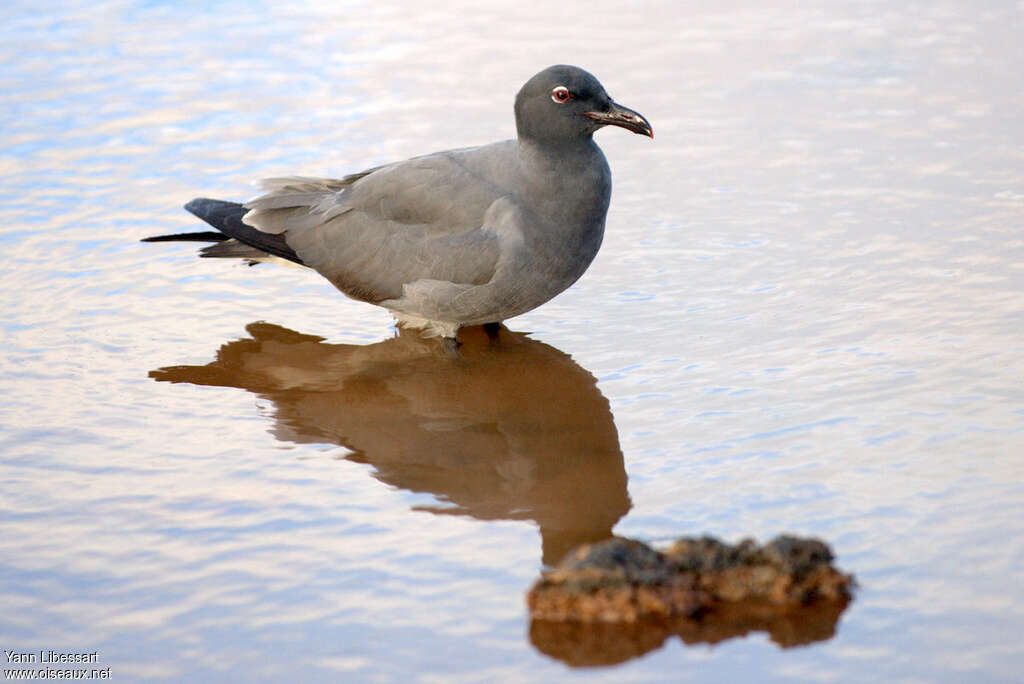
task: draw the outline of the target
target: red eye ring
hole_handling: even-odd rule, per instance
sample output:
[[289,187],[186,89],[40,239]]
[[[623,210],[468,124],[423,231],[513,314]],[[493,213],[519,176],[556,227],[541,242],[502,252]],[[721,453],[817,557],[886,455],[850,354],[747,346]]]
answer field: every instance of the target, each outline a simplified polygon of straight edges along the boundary
[[564,86],[557,86],[552,90],[551,97],[554,102],[561,104],[566,102],[572,99],[572,93]]

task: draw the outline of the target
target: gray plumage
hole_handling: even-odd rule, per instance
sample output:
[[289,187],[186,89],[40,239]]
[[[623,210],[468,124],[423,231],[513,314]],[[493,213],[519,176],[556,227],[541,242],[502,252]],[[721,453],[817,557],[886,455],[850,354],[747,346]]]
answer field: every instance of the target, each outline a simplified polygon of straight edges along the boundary
[[605,157],[591,137],[602,125],[614,125],[654,137],[644,117],[613,102],[596,78],[575,66],[553,66],[532,77],[517,94],[515,107],[518,138],[483,146],[441,152],[382,166],[338,179],[292,177],[263,180],[263,194],[243,205],[216,200],[194,199],[186,208],[224,233],[227,239],[203,250],[203,256],[228,256],[256,260],[269,254],[315,269],[346,295],[390,309],[402,325],[424,329],[424,334],[454,338],[461,326],[499,322],[538,307],[567,288],[582,275],[600,248],[611,191],[611,176]]

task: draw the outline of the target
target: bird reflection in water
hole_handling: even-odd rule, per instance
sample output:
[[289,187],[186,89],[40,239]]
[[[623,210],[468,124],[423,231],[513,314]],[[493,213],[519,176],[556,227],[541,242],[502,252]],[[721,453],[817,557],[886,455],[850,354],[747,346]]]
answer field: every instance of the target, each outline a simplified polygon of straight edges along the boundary
[[[214,362],[201,366],[173,366],[151,371],[150,376],[159,381],[243,388],[271,401],[275,407],[273,435],[285,442],[338,444],[349,450],[346,459],[371,465],[378,480],[410,491],[434,494],[440,504],[416,508],[440,515],[466,515],[482,520],[532,520],[540,527],[543,563],[555,566],[572,547],[611,537],[614,524],[631,509],[622,454],[608,401],[598,390],[595,378],[560,350],[501,327],[496,343],[479,327],[460,330],[461,358],[451,359],[440,346],[412,331],[401,331],[393,338],[370,345],[335,344],[264,322],[246,326],[251,337],[223,344]],[[757,605],[734,605],[700,617],[667,623],[591,624],[532,622],[528,636],[536,649],[573,667],[610,665],[643,655],[677,634],[686,644],[713,643],[762,630],[783,648],[831,638],[846,603],[807,606],[785,611]]]
[[534,520],[540,528],[543,563],[553,565],[578,544],[610,538],[613,526],[630,508],[623,458],[608,401],[598,390],[595,378],[562,351],[502,327],[494,341],[479,327],[460,331],[461,359],[453,360],[444,355],[437,344],[421,338],[417,332],[400,330],[394,338],[368,345],[333,344],[271,324],[254,323],[246,327],[251,337],[223,344],[215,361],[204,366],[170,366],[149,373],[157,381],[243,388],[273,402],[275,409],[274,435],[283,442],[340,444],[352,452],[345,458],[373,466],[376,479],[410,491],[432,493],[442,504],[417,509],[445,515],[466,515],[483,520]]

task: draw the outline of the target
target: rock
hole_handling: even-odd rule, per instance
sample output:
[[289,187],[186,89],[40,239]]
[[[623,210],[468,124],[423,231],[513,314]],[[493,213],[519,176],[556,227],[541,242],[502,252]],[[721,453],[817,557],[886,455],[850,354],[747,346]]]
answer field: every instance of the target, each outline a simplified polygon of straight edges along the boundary
[[831,566],[832,552],[822,541],[781,535],[762,547],[749,538],[733,546],[710,537],[680,539],[663,552],[635,540],[616,538],[576,548],[554,569],[544,572],[526,596],[531,616],[531,640],[538,649],[571,665],[599,665],[620,662],[660,646],[673,633],[688,643],[714,643],[754,631],[764,631],[783,648],[832,637],[839,617],[851,598],[855,579]]
[[665,556],[678,572],[695,573],[698,578],[698,585],[718,601],[762,600],[772,604],[804,604],[819,598],[835,600],[848,597],[853,578],[841,573],[830,565],[833,555],[827,545],[820,541],[789,536],[779,536],[764,546],[759,546],[749,538],[732,547],[713,538],[681,539],[666,551]]
[[667,617],[690,614],[700,609],[703,603],[698,594],[697,575],[693,573],[680,573],[666,555],[638,541],[620,538],[581,546],[569,554],[554,570],[544,573],[531,590],[527,598],[532,618],[540,620],[598,622],[632,622],[644,617],[658,616]]

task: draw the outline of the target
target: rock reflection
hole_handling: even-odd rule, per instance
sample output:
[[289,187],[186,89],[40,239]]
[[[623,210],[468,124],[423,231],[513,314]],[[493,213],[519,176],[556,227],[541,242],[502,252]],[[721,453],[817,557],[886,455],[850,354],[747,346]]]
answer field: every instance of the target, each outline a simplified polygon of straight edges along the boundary
[[483,520],[534,520],[541,530],[543,562],[552,566],[577,544],[609,538],[614,525],[630,508],[623,458],[608,401],[598,390],[595,378],[560,350],[503,328],[493,345],[480,328],[461,331],[462,358],[454,361],[444,356],[437,342],[403,331],[390,340],[368,345],[333,344],[271,324],[253,323],[246,328],[252,338],[228,342],[218,350],[216,360],[204,366],[169,366],[149,373],[157,381],[243,388],[272,401],[276,409],[274,435],[283,442],[340,444],[353,452],[345,458],[373,466],[376,479],[411,491],[432,493],[444,504],[420,508],[436,514],[471,516]]
[[627,661],[659,648],[674,634],[688,645],[713,644],[757,632],[767,633],[769,639],[781,648],[792,648],[830,639],[835,635],[838,622],[849,600],[812,603],[808,605],[785,608],[753,602],[745,602],[721,606],[699,617],[668,620],[647,620],[630,623],[588,623],[533,620],[530,625],[530,641],[541,652],[574,667],[592,667],[612,665]]

